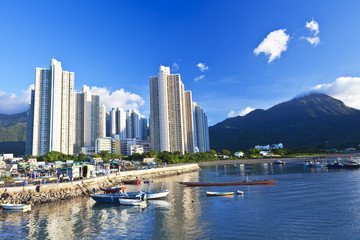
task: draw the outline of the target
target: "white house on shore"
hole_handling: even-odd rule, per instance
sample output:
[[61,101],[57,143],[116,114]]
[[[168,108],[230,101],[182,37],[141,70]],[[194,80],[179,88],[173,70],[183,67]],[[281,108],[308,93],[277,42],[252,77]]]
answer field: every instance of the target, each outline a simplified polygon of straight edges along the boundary
[[240,152],[242,151],[238,152],[236,152],[235,151],[234,156],[239,158],[241,157],[244,157],[244,152]]
[[270,144],[263,146],[258,145],[253,148],[257,149],[262,150],[279,149],[283,149],[283,144],[281,143],[277,144],[271,144],[270,146]]

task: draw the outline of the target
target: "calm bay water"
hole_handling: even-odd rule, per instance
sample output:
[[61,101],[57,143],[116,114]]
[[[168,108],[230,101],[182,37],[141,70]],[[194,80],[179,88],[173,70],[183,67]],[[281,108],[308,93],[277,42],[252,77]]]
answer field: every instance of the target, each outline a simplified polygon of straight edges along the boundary
[[[306,168],[295,163],[289,163],[284,166],[268,164],[244,165],[228,165],[204,167],[198,172],[160,179],[156,179],[150,188],[157,190],[163,186],[171,191],[166,200],[150,201],[147,208],[126,207],[115,204],[98,204],[88,197],[36,206],[28,213],[20,213],[0,211],[0,239],[165,239],[360,239],[360,170],[329,170],[325,168]],[[244,180],[247,176],[251,179],[275,179],[280,181],[273,185],[210,187],[185,187],[178,184],[179,181],[235,181]],[[235,191],[240,190],[246,192],[244,196],[237,195],[228,197],[206,197],[206,191]],[[143,189],[149,186],[144,184],[139,187],[129,187],[128,191]]]

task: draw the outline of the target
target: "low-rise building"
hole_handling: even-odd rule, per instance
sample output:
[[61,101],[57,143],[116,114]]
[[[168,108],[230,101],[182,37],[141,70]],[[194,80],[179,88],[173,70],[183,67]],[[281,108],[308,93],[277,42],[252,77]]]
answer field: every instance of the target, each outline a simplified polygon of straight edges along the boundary
[[278,149],[283,149],[283,144],[281,143],[277,144],[270,144],[262,146],[258,145],[257,144],[254,148],[259,150],[263,150]]
[[235,152],[234,155],[236,157],[244,157],[244,152],[240,152],[242,151],[238,152]]

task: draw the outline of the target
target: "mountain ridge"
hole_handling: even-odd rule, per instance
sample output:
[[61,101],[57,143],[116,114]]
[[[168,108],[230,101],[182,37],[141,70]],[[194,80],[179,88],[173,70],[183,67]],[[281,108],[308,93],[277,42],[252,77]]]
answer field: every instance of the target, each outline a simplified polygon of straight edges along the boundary
[[341,101],[321,93],[311,93],[301,97],[294,98],[290,100],[276,105],[266,110],[259,109],[255,110],[244,116],[239,116],[227,119],[213,126],[209,127],[209,132],[211,147],[216,150],[228,149],[236,151],[241,149],[244,150],[255,146],[282,142],[285,147],[315,147],[318,145],[323,145],[331,147],[336,146],[356,145],[360,138],[360,132],[358,135],[354,130],[350,130],[343,126],[351,126],[355,129],[360,130],[360,125],[356,122],[360,120],[360,110],[355,109],[347,106]]
[[24,154],[25,150],[26,133],[27,112],[12,114],[0,114],[0,153],[13,153],[16,155],[20,155]]

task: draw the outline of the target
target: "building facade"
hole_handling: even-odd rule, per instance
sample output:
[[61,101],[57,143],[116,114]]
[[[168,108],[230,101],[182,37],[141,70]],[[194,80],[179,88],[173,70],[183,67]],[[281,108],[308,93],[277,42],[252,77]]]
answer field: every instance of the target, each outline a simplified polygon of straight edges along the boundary
[[[159,152],[166,151],[172,152],[189,153],[196,152],[196,144],[197,142],[195,128],[197,123],[195,118],[192,102],[192,92],[184,90],[184,85],[181,80],[180,74],[170,74],[170,67],[160,66],[158,75],[154,77],[150,77],[150,136],[152,147],[155,150]],[[201,129],[207,128],[207,123],[201,122]],[[208,151],[206,147],[201,147],[201,151]],[[200,144],[206,144],[202,142],[209,142],[208,139],[204,139]],[[207,121],[207,118],[201,121]]]
[[193,108],[194,128],[194,133],[195,131],[194,139],[196,139],[196,143],[195,145],[196,151],[203,152],[211,151],[210,150],[209,134],[208,127],[208,122],[207,115],[204,113],[202,108],[194,103],[193,104]]
[[125,111],[121,108],[113,108],[110,112],[110,137],[114,138],[118,134],[121,140],[125,140],[131,138],[137,138],[141,140],[148,140],[147,125],[147,121],[146,117],[142,115],[136,110],[129,110]]
[[50,69],[40,68],[36,68],[35,73],[35,89],[33,90],[28,113],[28,127],[27,131],[30,135],[27,139],[27,146],[26,153],[30,155],[40,156],[50,151],[58,151],[67,154],[73,154],[74,135],[74,125],[75,119],[73,118],[74,106],[74,72],[62,71],[61,62],[51,58]]
[[35,88],[31,93],[31,100],[28,111],[26,149],[26,154],[37,156],[41,156],[51,151],[58,151],[67,154],[75,154],[79,153],[82,147],[87,147],[94,146],[96,139],[104,136],[106,129],[106,111],[105,106],[99,104],[100,100],[99,95],[91,94],[89,87],[83,85],[83,91],[80,93],[74,93],[74,72],[62,71],[61,62],[51,58],[50,69],[40,68],[36,68],[35,73]]
[[75,93],[75,131],[74,152],[77,153],[81,151],[81,148],[86,147],[94,146],[97,138],[104,137],[106,129],[106,109],[104,104],[100,104],[100,99],[99,95],[92,94],[88,86],[84,85],[83,86],[82,92]]

